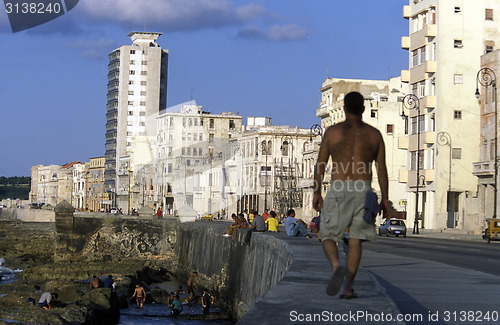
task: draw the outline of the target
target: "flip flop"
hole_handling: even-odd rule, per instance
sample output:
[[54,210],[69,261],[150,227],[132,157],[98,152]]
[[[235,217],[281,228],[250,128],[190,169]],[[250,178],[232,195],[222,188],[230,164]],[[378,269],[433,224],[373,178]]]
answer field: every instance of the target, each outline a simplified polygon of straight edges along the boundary
[[326,291],[328,295],[332,296],[336,295],[339,291],[345,276],[346,272],[346,268],[341,266],[339,266],[334,273],[327,287]]
[[340,295],[340,298],[343,299],[355,299],[359,297],[354,291],[355,290],[352,290],[352,294],[350,295]]

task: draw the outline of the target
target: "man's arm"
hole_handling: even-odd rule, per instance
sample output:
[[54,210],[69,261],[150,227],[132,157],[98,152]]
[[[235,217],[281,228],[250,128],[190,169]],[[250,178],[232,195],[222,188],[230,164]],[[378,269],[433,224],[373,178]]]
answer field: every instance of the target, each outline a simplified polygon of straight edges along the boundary
[[323,138],[321,144],[319,151],[317,162],[314,169],[314,186],[313,207],[316,211],[320,212],[322,208],[323,202],[321,191],[322,184],[326,167],[329,157],[329,146],[328,142],[329,132],[330,129],[327,129]]
[[390,215],[389,205],[388,200],[388,178],[386,162],[385,145],[382,137],[379,132],[379,143],[376,160],[377,174],[382,196],[380,205],[384,216]]

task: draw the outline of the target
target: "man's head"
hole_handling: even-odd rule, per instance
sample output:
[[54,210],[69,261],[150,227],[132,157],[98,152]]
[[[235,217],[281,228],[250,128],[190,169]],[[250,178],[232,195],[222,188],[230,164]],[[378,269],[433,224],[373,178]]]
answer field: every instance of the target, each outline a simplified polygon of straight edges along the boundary
[[344,98],[344,108],[346,113],[354,115],[358,115],[361,116],[364,111],[365,107],[364,106],[364,99],[362,95],[358,92],[349,92]]
[[198,276],[198,272],[195,271],[192,273],[193,277],[197,277]]
[[271,212],[270,210],[270,216],[274,218],[277,216],[276,212],[272,210]]
[[51,293],[52,298],[54,299],[58,299],[58,294],[56,293]]
[[295,210],[293,209],[289,209],[287,213],[287,216],[294,217],[295,215]]

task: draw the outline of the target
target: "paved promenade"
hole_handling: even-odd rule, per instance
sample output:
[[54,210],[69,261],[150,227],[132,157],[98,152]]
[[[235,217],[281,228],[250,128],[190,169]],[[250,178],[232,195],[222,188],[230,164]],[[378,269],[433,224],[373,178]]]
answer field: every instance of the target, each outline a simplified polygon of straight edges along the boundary
[[[258,300],[246,315],[238,324],[357,324],[500,324],[500,305],[498,304],[500,291],[500,277],[476,271],[450,266],[445,264],[406,257],[402,257],[365,250],[361,267],[357,276],[354,287],[360,298],[349,300],[340,299],[339,295],[332,297],[326,295],[325,289],[331,274],[330,267],[324,256],[321,246],[317,239],[289,238],[283,232],[275,235],[286,241],[293,250],[295,258],[288,272],[279,284],[269,290],[265,296]],[[425,231],[413,236],[469,240],[481,240],[481,235],[470,235],[456,231],[444,233]],[[484,317],[488,311],[493,318],[487,321]],[[266,233],[262,236],[274,236]],[[345,259],[341,257],[343,264]]]

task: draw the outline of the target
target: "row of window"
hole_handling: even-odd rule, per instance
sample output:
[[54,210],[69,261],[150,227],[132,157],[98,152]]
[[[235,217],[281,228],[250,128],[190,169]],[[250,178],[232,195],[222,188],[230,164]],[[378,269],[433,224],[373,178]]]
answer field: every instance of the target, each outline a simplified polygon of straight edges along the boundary
[[[132,116],[136,115],[134,113],[134,111],[128,111],[128,116]],[[140,111],[139,114],[139,116],[144,116],[146,115],[144,111]]]
[[[203,141],[203,133],[182,133],[182,140],[185,141]],[[170,133],[169,136],[171,135]],[[171,141],[173,140],[172,138]]]
[[[131,60],[129,61],[130,65],[135,65],[135,60]],[[142,60],[141,63],[141,65],[147,65],[147,61]]]
[[[143,86],[147,86],[147,82],[145,81],[140,81],[140,85]],[[128,84],[130,85],[134,85],[134,80],[129,80]]]
[[[129,75],[135,75],[136,73],[136,71],[134,70],[129,70]],[[147,71],[141,71],[141,75],[147,75]]]
[[[128,104],[128,106],[133,106],[135,105],[134,101],[130,101],[129,99]],[[146,102],[144,101],[140,101],[139,104],[139,106],[146,106]]]
[[[420,170],[425,169],[434,169],[434,149],[429,149],[423,150],[418,151],[418,162]],[[417,160],[417,151],[411,151],[410,154],[410,170],[416,170]],[[456,160],[461,159],[462,155],[462,148],[453,148],[451,153],[452,157],[451,158]],[[426,166],[425,162],[424,157],[428,157]]]

